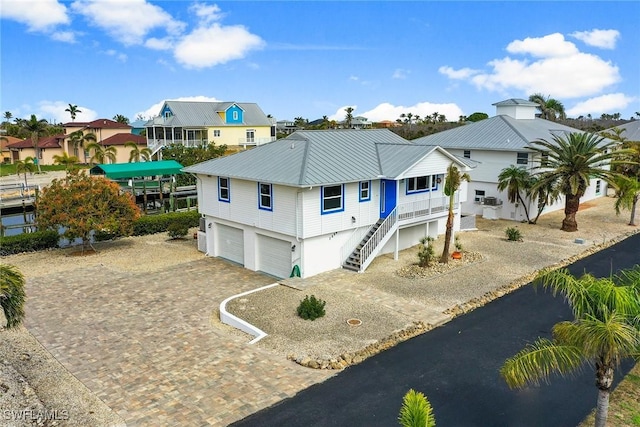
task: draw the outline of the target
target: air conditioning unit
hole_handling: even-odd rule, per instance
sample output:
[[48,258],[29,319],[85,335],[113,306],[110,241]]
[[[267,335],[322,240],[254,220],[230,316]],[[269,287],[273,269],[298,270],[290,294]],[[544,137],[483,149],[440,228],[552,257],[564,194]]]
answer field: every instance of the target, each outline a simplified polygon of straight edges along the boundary
[[484,200],[484,204],[490,206],[494,206],[498,205],[498,199],[495,197],[485,197]]

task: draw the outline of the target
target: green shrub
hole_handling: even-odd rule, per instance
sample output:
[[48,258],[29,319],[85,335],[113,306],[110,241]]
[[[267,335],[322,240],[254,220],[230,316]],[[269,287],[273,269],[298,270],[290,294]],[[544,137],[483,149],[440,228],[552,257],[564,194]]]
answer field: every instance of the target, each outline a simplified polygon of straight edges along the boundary
[[454,246],[457,252],[463,252],[463,245],[462,245],[458,235],[456,235],[454,239]]
[[170,225],[174,223],[178,223],[182,224],[188,228],[199,226],[199,222],[201,215],[196,211],[190,211],[186,212],[175,212],[163,214],[151,215],[145,215],[138,219],[134,224],[134,228],[133,235],[136,236],[152,234],[163,232],[167,232]]
[[434,427],[436,424],[432,408],[428,400],[423,393],[410,389],[403,398],[403,403],[398,420],[403,427]]
[[428,237],[423,237],[420,241],[421,244],[418,252],[419,264],[420,267],[429,267],[436,257],[435,252],[433,245],[434,238],[427,236]]
[[29,252],[59,247],[58,246],[59,235],[57,231],[52,230],[40,231],[30,233],[25,233],[13,236],[0,237],[0,255],[4,256],[14,254],[25,252]]
[[508,227],[505,232],[508,240],[511,241],[522,241],[522,234],[518,228],[516,227]]
[[184,237],[188,232],[189,227],[185,223],[180,221],[176,221],[169,224],[167,231],[171,239],[178,239]]
[[326,302],[320,299],[318,299],[312,294],[309,298],[308,294],[301,302],[297,309],[297,314],[302,318],[306,320],[314,320],[325,315],[325,308]]

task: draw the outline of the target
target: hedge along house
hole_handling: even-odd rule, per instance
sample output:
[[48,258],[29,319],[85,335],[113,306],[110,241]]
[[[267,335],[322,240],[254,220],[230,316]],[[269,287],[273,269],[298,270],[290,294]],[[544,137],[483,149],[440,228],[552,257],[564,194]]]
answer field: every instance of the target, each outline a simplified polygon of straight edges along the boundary
[[[445,232],[449,198],[443,194],[444,175],[448,166],[453,163],[462,171],[469,169],[465,163],[439,147],[412,144],[388,130],[327,130],[323,131],[298,131],[286,138],[246,151],[187,167],[183,170],[196,175],[199,211],[205,217],[199,247],[209,255],[228,259],[256,271],[261,271],[277,277],[288,277],[295,273],[307,277],[342,267],[362,272],[380,253],[392,253],[416,245],[421,237],[441,234]],[[455,228],[459,228],[460,211],[459,204],[465,199],[466,183],[456,195],[456,217]]]
[[[510,99],[493,104],[496,108],[496,116],[459,127],[413,140],[414,144],[439,145],[454,155],[462,157],[475,166],[470,173],[471,181],[468,187],[468,198],[462,205],[462,213],[480,215],[488,219],[507,219],[521,221],[526,219],[523,206],[508,201],[507,193],[497,191],[498,177],[502,170],[512,165],[524,168],[533,174],[540,170],[541,156],[529,148],[534,140],[544,139],[552,143],[554,136],[563,137],[570,133],[583,131],[551,121],[536,117],[538,104],[522,99]],[[607,183],[593,178],[581,202],[607,195]],[[550,212],[564,208],[564,197],[553,204],[546,206],[543,212]],[[537,200],[524,199],[528,202],[528,211],[534,217],[537,212]]]

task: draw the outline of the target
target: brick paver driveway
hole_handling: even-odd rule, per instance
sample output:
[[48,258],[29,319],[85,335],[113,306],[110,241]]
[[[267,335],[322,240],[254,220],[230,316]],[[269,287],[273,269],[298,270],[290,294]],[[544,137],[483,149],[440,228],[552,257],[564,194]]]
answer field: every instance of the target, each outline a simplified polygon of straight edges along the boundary
[[308,369],[247,344],[245,340],[215,322],[219,303],[228,296],[270,283],[274,280],[213,258],[205,258],[150,273],[129,273],[98,266],[82,267],[64,273],[33,278],[28,281],[27,328],[65,367],[126,421],[128,426],[165,425],[195,426],[212,425],[226,425],[289,396],[327,377],[329,372]]

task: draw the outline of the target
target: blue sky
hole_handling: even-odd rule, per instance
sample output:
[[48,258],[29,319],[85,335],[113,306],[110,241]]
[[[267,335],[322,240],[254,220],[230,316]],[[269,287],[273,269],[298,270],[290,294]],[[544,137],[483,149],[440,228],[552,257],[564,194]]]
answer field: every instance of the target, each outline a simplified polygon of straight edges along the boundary
[[340,121],[347,106],[373,121],[394,120],[406,112],[423,117],[437,111],[451,120],[478,111],[494,115],[493,103],[510,98],[526,98],[533,93],[548,95],[563,102],[570,117],[619,112],[626,120],[640,110],[640,24],[640,1],[441,2],[299,1],[236,1],[230,2],[121,0],[0,0],[1,71],[0,84],[0,112],[10,111],[14,117],[36,116],[57,122],[69,122],[68,104],[77,105],[82,112],[76,120],[85,121],[122,114],[130,118],[155,116],[164,99],[182,99],[254,102],[278,120],[300,117],[312,120],[326,116]]

